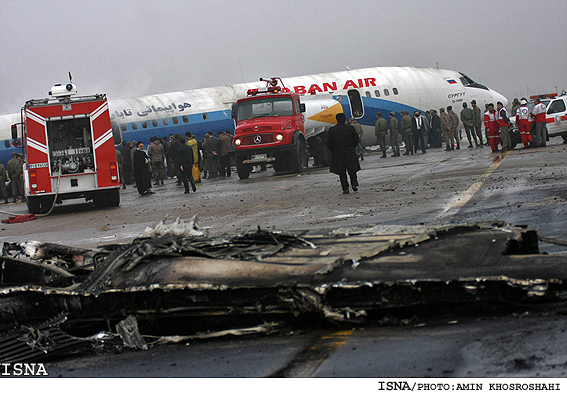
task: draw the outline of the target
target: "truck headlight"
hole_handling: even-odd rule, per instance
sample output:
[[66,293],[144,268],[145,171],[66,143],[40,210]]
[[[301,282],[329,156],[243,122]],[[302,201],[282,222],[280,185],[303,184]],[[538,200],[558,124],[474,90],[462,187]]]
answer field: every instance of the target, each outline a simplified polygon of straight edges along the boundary
[[242,145],[241,144],[241,140],[240,139],[236,139],[235,141],[235,145],[238,146]]
[[285,137],[281,134],[277,134],[276,136],[276,140],[277,142],[281,142],[284,138]]

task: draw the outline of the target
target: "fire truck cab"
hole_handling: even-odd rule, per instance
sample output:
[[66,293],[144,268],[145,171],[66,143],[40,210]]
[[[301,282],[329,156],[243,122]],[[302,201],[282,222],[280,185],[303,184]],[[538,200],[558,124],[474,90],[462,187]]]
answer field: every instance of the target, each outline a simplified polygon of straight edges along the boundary
[[[96,207],[109,206],[118,206],[120,202],[120,187],[117,160],[106,95],[76,96],[76,86],[70,83],[65,85],[55,85],[49,93],[51,97],[46,99],[34,99],[27,101],[21,111],[21,119],[22,131],[21,142],[24,155],[24,190],[28,210],[32,213],[47,213],[55,203],[61,204],[63,200],[83,197],[88,201],[92,199]],[[18,128],[13,125],[12,130],[12,138],[16,141]]]
[[260,81],[265,81],[267,85],[265,89],[250,89],[247,97],[237,101],[233,108],[233,117],[236,123],[234,140],[236,152],[236,162],[239,179],[248,179],[253,165],[263,165],[270,163],[276,172],[285,171],[301,172],[307,165],[308,158],[304,122],[305,104],[301,104],[299,95],[286,89],[280,78],[267,78]]

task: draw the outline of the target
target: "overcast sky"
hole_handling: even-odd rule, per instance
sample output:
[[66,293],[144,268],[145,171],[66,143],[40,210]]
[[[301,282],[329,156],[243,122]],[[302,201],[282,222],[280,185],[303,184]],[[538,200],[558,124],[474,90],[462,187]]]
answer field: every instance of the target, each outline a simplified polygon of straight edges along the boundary
[[54,83],[67,83],[70,70],[80,94],[107,93],[109,99],[134,97],[143,95],[254,81],[263,76],[288,77],[366,67],[393,66],[438,67],[462,72],[510,98],[567,89],[567,1],[485,0],[453,1],[427,0],[364,1],[354,0],[271,1],[162,0],[158,1],[94,0],[0,0],[0,114],[17,113],[27,99],[45,97]]

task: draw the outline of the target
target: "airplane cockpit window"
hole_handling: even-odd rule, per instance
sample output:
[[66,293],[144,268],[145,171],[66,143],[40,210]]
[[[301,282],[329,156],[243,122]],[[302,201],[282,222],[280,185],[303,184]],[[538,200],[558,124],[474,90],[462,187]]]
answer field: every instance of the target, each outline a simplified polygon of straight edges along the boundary
[[549,106],[547,112],[547,114],[552,114],[556,113],[565,112],[566,110],[565,104],[563,100],[554,100]]
[[389,94],[390,94],[388,89],[384,89],[384,94],[385,96],[389,96]]
[[490,90],[485,86],[476,82],[464,74],[460,73],[461,75],[460,80],[463,85],[463,86],[467,87],[478,88],[486,90]]
[[380,91],[379,90],[375,90],[375,92],[374,92],[376,97],[380,97]]
[[398,89],[396,88],[391,89],[393,90],[393,94],[396,95],[398,95]]

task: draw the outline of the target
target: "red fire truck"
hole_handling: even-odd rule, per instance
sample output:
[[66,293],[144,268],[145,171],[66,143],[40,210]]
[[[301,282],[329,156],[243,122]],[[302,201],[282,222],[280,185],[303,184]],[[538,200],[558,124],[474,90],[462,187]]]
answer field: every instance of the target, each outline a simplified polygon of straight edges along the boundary
[[[72,82],[65,85],[55,85],[49,93],[51,97],[46,99],[34,99],[27,101],[21,111],[22,138],[21,142],[25,158],[24,171],[24,189],[29,213],[47,213],[55,203],[60,203],[64,200],[84,197],[87,201],[92,200],[96,206],[118,206],[120,202],[120,190],[117,160],[106,95],[76,96],[76,87]],[[17,139],[17,128],[15,124],[12,128],[13,139]]]
[[234,141],[235,145],[237,172],[240,179],[248,179],[253,165],[262,165],[271,164],[276,172],[285,171],[301,172],[307,165],[308,155],[305,135],[303,114],[305,110],[305,105],[301,103],[299,95],[286,89],[280,78],[267,78],[260,81],[265,81],[267,85],[265,89],[248,89],[248,97],[238,100],[233,109],[233,117],[236,122]]

